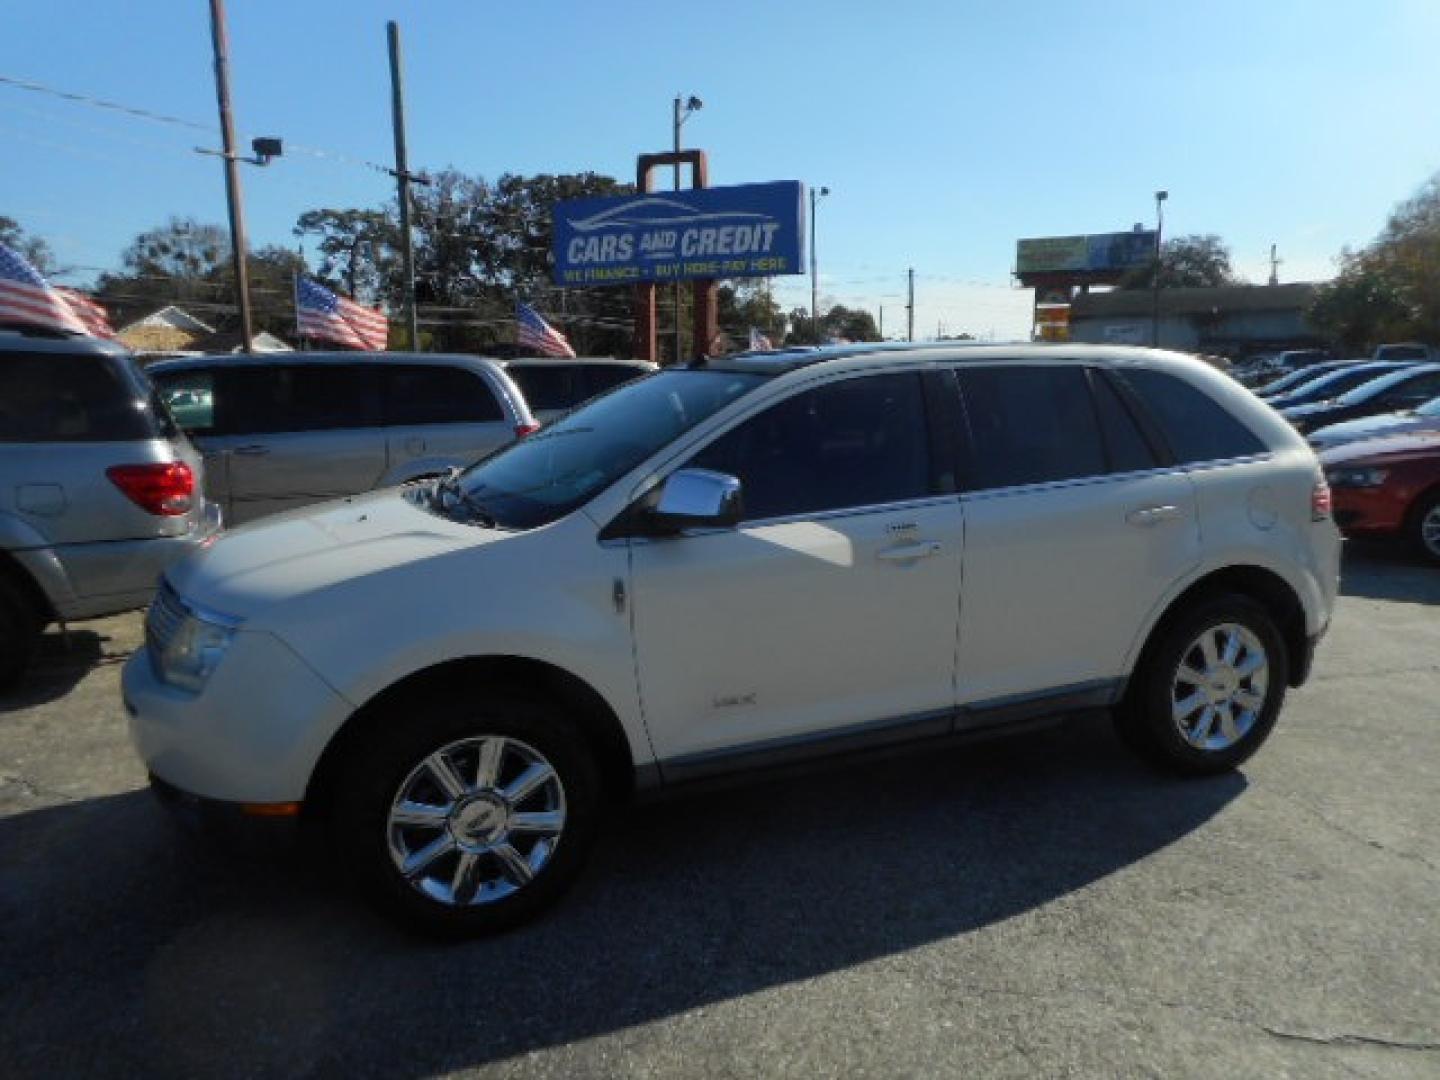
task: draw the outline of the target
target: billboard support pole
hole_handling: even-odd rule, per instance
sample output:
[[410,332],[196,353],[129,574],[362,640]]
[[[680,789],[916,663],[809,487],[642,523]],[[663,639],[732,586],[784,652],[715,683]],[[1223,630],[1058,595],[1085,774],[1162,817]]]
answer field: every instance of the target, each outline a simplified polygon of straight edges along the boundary
[[[637,191],[643,194],[653,191],[653,175],[656,169],[668,165],[679,167],[687,163],[691,166],[692,188],[708,188],[708,161],[704,150],[684,150],[677,152],[642,154],[637,159]],[[635,324],[633,348],[636,358],[650,362],[658,362],[658,344],[655,282],[647,282],[635,286]],[[704,356],[713,340],[718,336],[715,296],[716,284],[712,278],[694,281],[694,324],[691,353],[693,359]],[[683,358],[677,355],[677,363]]]

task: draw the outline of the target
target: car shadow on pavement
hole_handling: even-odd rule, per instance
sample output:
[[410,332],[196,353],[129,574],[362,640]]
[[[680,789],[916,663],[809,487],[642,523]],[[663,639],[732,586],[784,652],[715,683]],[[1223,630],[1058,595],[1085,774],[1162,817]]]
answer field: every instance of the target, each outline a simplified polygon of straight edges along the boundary
[[1087,716],[1063,727],[986,744],[854,762],[822,773],[686,797],[628,811],[608,829],[577,892],[535,924],[494,939],[442,946],[397,931],[349,896],[328,866],[237,862],[182,842],[145,791],[80,801],[0,817],[0,983],[0,1054],[8,1075],[104,1074],[288,1076],[333,1073],[420,1077],[575,1042],[885,957],[981,928],[1065,897],[1174,843],[1205,824],[1246,788],[1239,773],[1187,783],[1149,773],[1120,748],[1103,717]]
[[129,656],[129,651],[117,651],[109,647],[110,639],[92,630],[70,630],[66,632],[54,628],[42,635],[36,654],[16,686],[0,694],[0,714],[36,706],[63,698],[93,669],[104,664],[124,662]]
[[1346,542],[1342,564],[1341,591],[1343,595],[1371,599],[1440,605],[1440,568],[1416,555],[1407,546],[1392,542],[1351,540]]

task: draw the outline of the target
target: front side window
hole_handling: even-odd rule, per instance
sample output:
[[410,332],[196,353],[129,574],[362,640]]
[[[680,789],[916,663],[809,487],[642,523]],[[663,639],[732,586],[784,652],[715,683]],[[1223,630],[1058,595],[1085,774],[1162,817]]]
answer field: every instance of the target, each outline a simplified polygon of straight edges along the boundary
[[661,372],[629,384],[573,412],[534,435],[518,441],[471,467],[457,479],[466,505],[505,528],[524,529],[545,525],[576,509],[690,429],[765,382],[766,375],[685,369]]
[[1266,452],[1267,448],[1258,437],[1207,394],[1179,377],[1160,371],[1135,368],[1117,374],[1138,396],[1160,427],[1178,462],[1182,464],[1244,457]]
[[960,376],[972,446],[969,487],[981,490],[1068,480],[1104,474],[1107,470],[1105,450],[1085,371],[1079,367],[1033,366],[998,366],[961,369]]
[[311,365],[266,365],[237,365],[223,372],[215,417],[217,430],[228,434],[258,434],[372,427],[380,424],[380,390],[378,372],[374,366],[317,364]]
[[688,464],[692,467],[712,469],[741,479],[746,520],[757,520],[892,503],[924,497],[932,493],[924,394],[918,373],[858,377],[800,393],[765,410],[706,447]]
[[155,438],[158,428],[151,404],[109,359],[101,356],[34,353],[0,354],[0,443],[128,441]]
[[482,423],[503,421],[504,414],[487,381],[477,373],[453,367],[425,365],[387,367],[384,374],[386,423],[400,426],[454,423]]

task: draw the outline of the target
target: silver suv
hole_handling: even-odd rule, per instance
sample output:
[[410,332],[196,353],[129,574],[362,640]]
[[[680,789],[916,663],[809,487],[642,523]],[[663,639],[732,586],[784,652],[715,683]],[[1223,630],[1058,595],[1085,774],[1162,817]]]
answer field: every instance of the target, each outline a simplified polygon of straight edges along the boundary
[[469,464],[538,427],[521,393],[496,363],[457,355],[344,352],[210,357],[158,362],[147,370],[178,421],[200,448],[208,469],[211,497],[223,506],[227,522],[239,525],[271,513],[446,473],[451,468]]
[[220,526],[219,509],[202,499],[202,463],[123,348],[93,339],[65,339],[0,329],[0,686],[19,677],[47,623],[95,617],[140,607],[149,601],[161,571],[213,535]]

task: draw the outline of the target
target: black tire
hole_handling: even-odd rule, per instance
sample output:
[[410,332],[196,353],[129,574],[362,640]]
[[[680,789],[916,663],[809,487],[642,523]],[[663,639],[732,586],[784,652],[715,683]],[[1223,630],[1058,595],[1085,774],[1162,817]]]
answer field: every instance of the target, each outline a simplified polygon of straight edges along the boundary
[[[1151,638],[1131,679],[1126,698],[1116,710],[1117,732],[1143,759],[1166,771],[1187,776],[1211,775],[1235,768],[1258,750],[1273,729],[1288,687],[1289,659],[1283,637],[1270,614],[1254,600],[1242,594],[1225,593],[1208,595],[1178,615],[1166,619]],[[1253,710],[1248,726],[1230,744],[1207,749],[1191,741],[1174,715],[1179,690],[1175,680],[1183,662],[1194,668],[1204,661],[1195,645],[1204,633],[1226,625],[1245,627],[1262,648],[1267,665],[1262,707]],[[1187,715],[1189,734],[1198,736],[1205,710],[1203,705],[1199,713]],[[1238,686],[1248,695],[1253,692],[1254,683],[1247,676]],[[1192,686],[1191,693],[1207,694],[1205,687]],[[1244,712],[1236,722],[1236,731],[1245,725]],[[1217,727],[1213,739],[1218,742],[1225,738]],[[1219,725],[1219,714],[1213,714],[1211,724]],[[1244,656],[1248,659],[1252,653],[1247,645]]]
[[23,589],[7,577],[0,575],[0,690],[8,689],[18,681],[32,659],[40,640],[45,620]]
[[[601,805],[599,772],[584,740],[554,705],[516,697],[497,697],[472,705],[434,696],[403,701],[370,720],[369,735],[350,751],[340,771],[332,824],[334,846],[371,900],[385,912],[419,932],[448,939],[497,933],[530,920],[561,897],[580,873],[594,843]],[[505,834],[492,849],[478,854],[457,839],[467,803],[501,798],[504,781],[535,762],[528,752],[550,766],[558,782],[563,829],[528,883],[520,884],[496,852],[502,844],[519,853],[529,867],[543,839],[527,833]],[[452,799],[451,825],[391,829],[390,812],[403,788],[431,778],[422,765],[435,752],[471,740],[504,739],[504,770],[496,786]],[[480,876],[497,873],[497,888],[514,887],[514,891],[482,903],[469,903],[462,889],[460,903],[423,892],[401,870],[392,851],[416,853],[430,837],[453,846],[416,879],[432,888],[458,867],[461,856],[469,852]],[[497,811],[491,806],[479,806],[480,817],[510,821],[511,812],[540,809],[553,813],[556,789],[547,780],[545,788]],[[479,765],[478,746],[455,750],[447,760],[463,775]],[[447,801],[436,784],[434,797],[418,801]],[[550,808],[530,801],[549,798]]]
[[1421,497],[1412,508],[1407,518],[1407,534],[1415,550],[1421,555],[1434,563],[1440,563],[1440,540],[1436,540],[1432,543],[1426,541],[1425,530],[1426,521],[1440,510],[1440,491],[1433,491]]

